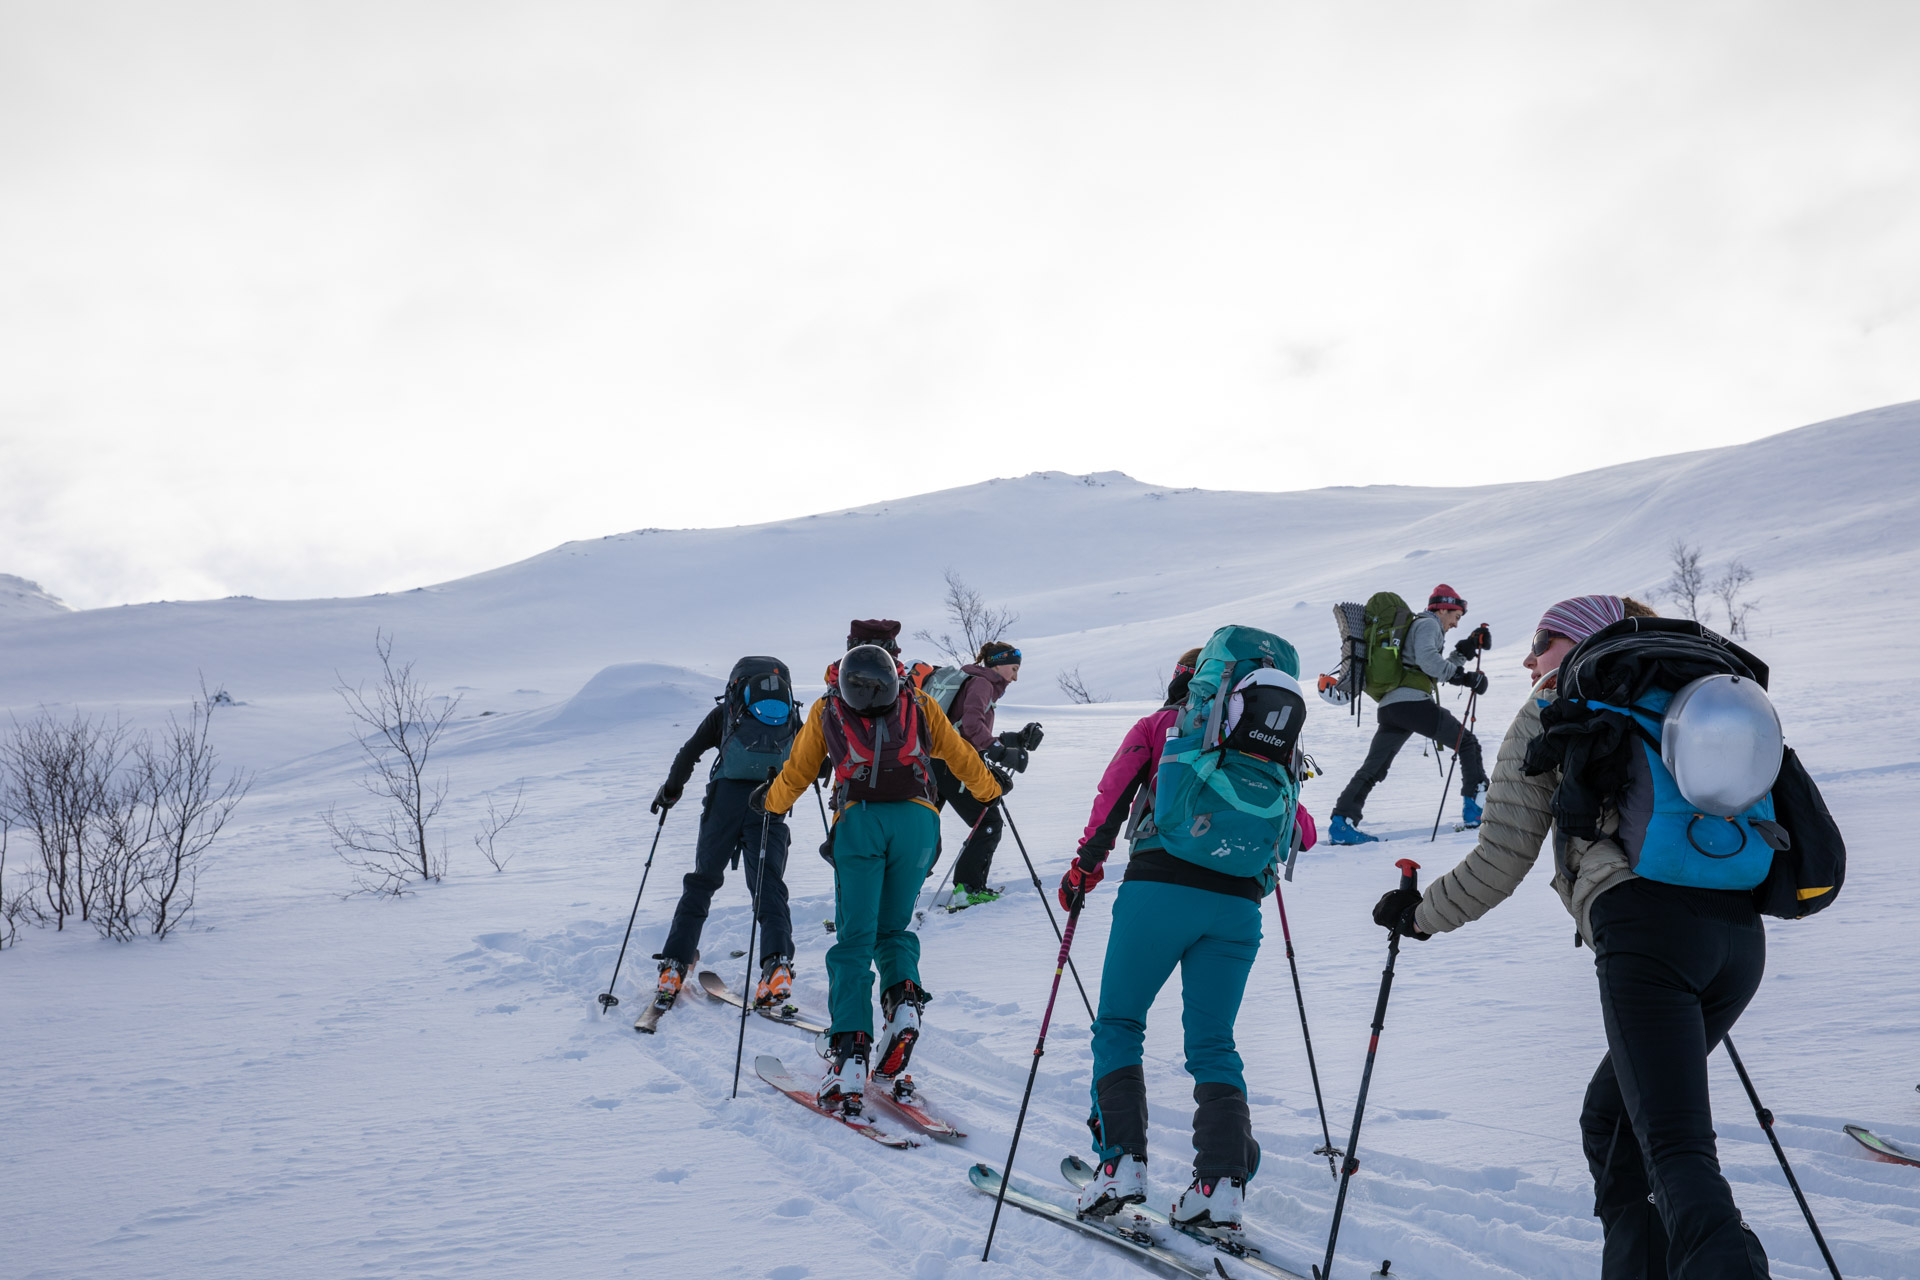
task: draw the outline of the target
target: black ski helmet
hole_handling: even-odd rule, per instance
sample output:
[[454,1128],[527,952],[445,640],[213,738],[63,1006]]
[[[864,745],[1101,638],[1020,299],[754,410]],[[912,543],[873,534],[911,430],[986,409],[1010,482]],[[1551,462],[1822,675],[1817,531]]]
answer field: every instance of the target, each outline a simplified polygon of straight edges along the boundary
[[897,700],[901,689],[897,662],[884,648],[869,644],[851,648],[838,665],[837,692],[843,704],[857,713],[869,715],[889,709]]

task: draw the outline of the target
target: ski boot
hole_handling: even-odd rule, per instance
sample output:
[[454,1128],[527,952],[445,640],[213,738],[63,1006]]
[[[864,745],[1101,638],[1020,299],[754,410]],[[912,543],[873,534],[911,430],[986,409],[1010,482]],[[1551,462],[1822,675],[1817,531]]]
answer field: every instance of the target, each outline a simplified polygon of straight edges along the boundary
[[1110,1159],[1103,1160],[1096,1168],[1094,1178],[1082,1188],[1077,1199],[1076,1210],[1081,1217],[1105,1218],[1127,1205],[1141,1203],[1147,1199],[1146,1162],[1143,1157],[1123,1153]]
[[1329,828],[1328,839],[1333,845],[1357,845],[1372,842],[1377,842],[1380,838],[1360,831],[1349,819],[1340,815],[1334,815]]
[[874,1068],[875,1077],[895,1078],[904,1072],[920,1033],[921,1013],[930,996],[913,981],[904,980],[887,989],[881,996],[881,1008],[885,1020],[882,1034],[884,1047]]
[[871,1040],[864,1032],[842,1032],[832,1037],[830,1065],[816,1092],[816,1101],[821,1107],[848,1115],[860,1115],[862,1110]]
[[1473,796],[1463,797],[1461,829],[1476,829],[1482,824],[1483,810],[1481,799],[1485,794],[1484,787]]
[[1229,1177],[1197,1177],[1173,1204],[1168,1217],[1175,1226],[1232,1230],[1241,1229],[1245,1180]]
[[765,957],[755,997],[755,1006],[765,1008],[778,1008],[786,1006],[791,997],[792,975],[791,958],[783,955]]
[[671,1007],[682,989],[688,967],[686,963],[664,958],[659,965],[659,973],[653,1003],[663,1011]]

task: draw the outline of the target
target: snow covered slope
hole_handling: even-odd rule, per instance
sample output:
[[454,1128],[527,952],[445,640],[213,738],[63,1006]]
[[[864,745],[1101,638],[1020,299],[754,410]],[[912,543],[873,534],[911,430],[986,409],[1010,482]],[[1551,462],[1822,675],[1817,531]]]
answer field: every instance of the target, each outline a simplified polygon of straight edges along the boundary
[[[1389,586],[1412,598],[1448,580],[1496,634],[1480,735],[1491,747],[1525,691],[1517,660],[1540,609],[1568,593],[1646,590],[1663,578],[1673,537],[1756,570],[1754,648],[1771,661],[1787,734],[1817,772],[1854,848],[1847,896],[1816,920],[1771,928],[1771,974],[1737,1036],[1848,1277],[1919,1277],[1920,1178],[1860,1158],[1841,1122],[1920,1143],[1917,887],[1908,852],[1920,730],[1886,663],[1889,639],[1920,629],[1920,405],[1910,403],[1734,447],[1529,484],[1463,490],[1364,488],[1277,494],[1161,490],[1122,476],[1045,473],[761,527],[615,534],[452,583],[362,600],[176,602],[27,618],[0,612],[0,707],[79,702],[140,718],[181,705],[202,676],[243,703],[215,717],[222,748],[262,775],[202,887],[201,930],[152,946],[34,932],[0,958],[0,1187],[8,1276],[340,1275],[1117,1276],[1140,1274],[1123,1258],[1018,1214],[1004,1220],[993,1266],[977,1263],[987,1208],[963,1181],[969,1161],[1003,1157],[1056,947],[1011,837],[996,864],[1014,895],[924,927],[926,983],[937,993],[916,1075],[974,1135],[959,1146],[888,1153],[803,1112],[750,1077],[733,1100],[730,1012],[690,996],[649,1039],[627,1029],[692,852],[696,805],[669,816],[610,1017],[597,1013],[656,825],[644,805],[737,654],[775,652],[806,678],[837,653],[849,616],[887,615],[936,630],[945,567],[1023,615],[1015,635],[1029,657],[1001,720],[1044,720],[1048,740],[1009,801],[1025,846],[1050,882],[1073,844],[1101,764],[1175,655],[1227,620],[1277,628],[1319,669],[1334,656],[1329,604]],[[1338,1275],[1390,1256],[1407,1277],[1569,1279],[1595,1273],[1599,1239],[1573,1117],[1602,1043],[1589,965],[1542,871],[1480,925],[1404,950],[1384,1037]],[[313,815],[355,801],[356,759],[332,685],[367,677],[376,627],[460,708],[448,746],[450,879],[401,903],[339,899],[350,882]],[[1408,853],[1437,875],[1471,847],[1465,834],[1424,843],[1442,787],[1436,762],[1409,746],[1368,811],[1389,846],[1307,855],[1288,901],[1333,1127],[1345,1130],[1385,943],[1365,913]],[[1283,955],[1272,928],[1241,1019],[1256,1128],[1268,1156],[1249,1202],[1258,1234],[1298,1270],[1317,1253],[1332,1198]],[[1723,1161],[1782,1278],[1824,1274],[1736,1082],[1715,1059]],[[1043,1182],[1061,1153],[1085,1147],[1087,1020],[1069,986],[1044,1059],[1019,1167]],[[1176,1003],[1161,1002],[1148,1041],[1158,1194],[1172,1194],[1188,1149]],[[802,1002],[822,1008],[832,874],[812,853],[820,819],[800,809],[791,871]],[[1306,792],[1322,820],[1367,736],[1316,703],[1308,742],[1329,773]],[[524,781],[528,815],[503,837],[515,860],[495,875],[466,844],[486,799]],[[736,982],[750,920],[737,876],[719,894],[702,946]],[[804,1038],[755,1020],[745,1047],[813,1070]],[[1088,910],[1075,956],[1095,990],[1109,895]],[[1089,685],[1135,701],[1066,707],[1051,677],[1076,665]]]
[[47,616],[70,611],[70,607],[35,582],[10,574],[0,574],[0,623]]

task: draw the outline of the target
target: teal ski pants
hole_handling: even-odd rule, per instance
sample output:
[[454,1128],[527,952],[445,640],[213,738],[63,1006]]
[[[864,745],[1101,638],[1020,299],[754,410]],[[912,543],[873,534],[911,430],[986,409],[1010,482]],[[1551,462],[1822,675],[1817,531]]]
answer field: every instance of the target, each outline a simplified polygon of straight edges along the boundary
[[1142,1052],[1148,1010],[1177,965],[1181,969],[1185,1067],[1194,1078],[1196,1173],[1250,1178],[1259,1158],[1251,1136],[1242,1063],[1233,1039],[1235,1022],[1262,935],[1260,904],[1244,898],[1173,884],[1127,880],[1116,895],[1093,1037],[1092,1123],[1096,1152],[1106,1159],[1124,1150],[1145,1157],[1147,1118]]
[[878,965],[882,992],[904,979],[919,984],[919,937],[909,929],[912,909],[933,858],[939,830],[939,815],[931,808],[911,801],[888,803],[857,802],[841,814],[834,827],[833,844],[836,891],[835,943],[825,954],[830,986],[829,1007],[832,1032],[857,1031],[873,1035],[873,968]]

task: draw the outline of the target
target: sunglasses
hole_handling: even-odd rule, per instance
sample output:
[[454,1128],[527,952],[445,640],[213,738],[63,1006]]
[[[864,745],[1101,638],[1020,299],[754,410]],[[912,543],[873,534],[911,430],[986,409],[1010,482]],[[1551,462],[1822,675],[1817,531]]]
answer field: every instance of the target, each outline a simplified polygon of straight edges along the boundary
[[1190,675],[1196,672],[1196,668],[1191,666],[1176,664],[1173,671],[1175,675],[1185,674]]
[[1546,629],[1540,629],[1534,634],[1530,650],[1531,656],[1538,657],[1544,654],[1556,640],[1568,638]]

